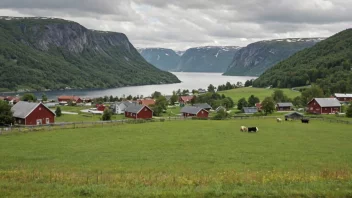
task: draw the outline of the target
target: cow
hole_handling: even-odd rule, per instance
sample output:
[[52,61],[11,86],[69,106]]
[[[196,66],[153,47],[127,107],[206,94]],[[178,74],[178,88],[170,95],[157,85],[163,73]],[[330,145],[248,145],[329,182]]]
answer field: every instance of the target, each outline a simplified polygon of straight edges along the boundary
[[309,119],[305,118],[302,118],[301,121],[303,123],[307,123],[308,124],[309,123]]
[[241,126],[240,131],[243,132],[248,132],[248,128],[244,126]]
[[258,132],[259,131],[258,127],[248,127],[248,131],[249,133],[252,132]]
[[282,122],[282,119],[280,118],[275,119],[278,121],[276,122]]

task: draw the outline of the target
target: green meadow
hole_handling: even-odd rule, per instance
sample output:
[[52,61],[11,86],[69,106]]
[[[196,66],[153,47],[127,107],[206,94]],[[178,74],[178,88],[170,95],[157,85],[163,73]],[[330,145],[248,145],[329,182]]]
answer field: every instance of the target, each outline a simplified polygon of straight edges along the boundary
[[[229,97],[230,97],[236,102],[243,97],[247,99],[252,95],[256,96],[257,97],[262,101],[265,97],[267,97],[271,96],[275,89],[254,88],[252,88],[254,87],[243,87],[245,88],[240,88],[223,91],[218,92],[221,94],[224,94]],[[296,96],[300,96],[302,94],[300,92],[291,90],[292,89],[281,89],[288,97],[292,99],[296,97]]]
[[[125,124],[110,126],[75,129],[67,129],[22,133],[13,133],[0,135],[0,197],[161,197],[325,197],[345,197],[352,196],[352,140],[351,125],[325,122],[313,120],[308,124],[303,124],[298,121],[277,123],[274,118],[258,119],[218,121],[191,121],[156,122],[141,124]],[[259,127],[259,133],[244,133],[239,131],[241,125]]]

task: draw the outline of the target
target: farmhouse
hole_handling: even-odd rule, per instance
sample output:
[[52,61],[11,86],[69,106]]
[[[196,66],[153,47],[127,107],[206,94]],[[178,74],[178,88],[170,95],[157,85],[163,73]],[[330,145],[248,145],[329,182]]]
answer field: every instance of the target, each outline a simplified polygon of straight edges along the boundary
[[226,111],[226,108],[222,106],[219,106],[218,109],[217,107],[215,111],[218,112],[221,110]]
[[293,112],[285,115],[285,120],[292,119],[294,120],[301,119],[305,116],[304,115],[300,113],[296,112]]
[[261,103],[256,103],[255,105],[258,111],[261,111],[262,110],[262,106]]
[[137,119],[151,119],[153,116],[153,112],[148,106],[144,105],[129,105],[125,110],[125,117]]
[[61,104],[66,104],[70,101],[72,101],[74,103],[82,103],[83,101],[80,97],[76,96],[59,96],[58,98],[58,102]]
[[191,100],[195,97],[193,96],[180,96],[179,101],[180,104],[183,105],[191,102]]
[[253,114],[258,112],[258,109],[255,107],[243,107],[242,111],[244,112],[242,113],[249,114]]
[[20,101],[21,102],[16,103],[11,109],[15,122],[15,124],[26,125],[35,125],[50,124],[55,122],[55,113],[51,111],[51,110],[41,103],[32,103]]
[[347,103],[352,102],[352,94],[345,94],[339,93],[335,93],[334,95],[336,99],[340,101],[342,103]]
[[180,112],[181,112],[184,117],[190,117],[207,118],[209,116],[209,112],[202,108],[190,106],[186,106],[182,108]]
[[290,102],[286,102],[282,103],[277,103],[276,108],[277,111],[291,111],[293,107],[293,104]]
[[5,96],[7,97],[3,97],[3,100],[7,101],[10,105],[14,105],[20,101],[20,98],[11,96]]
[[141,100],[137,100],[137,102],[139,105],[143,105],[147,106],[154,105],[155,104],[155,100],[153,99],[139,99]]
[[106,106],[102,104],[96,104],[97,111],[104,111],[105,110]]
[[125,101],[121,102],[117,102],[111,105],[110,108],[114,114],[124,114],[126,108],[132,104],[132,103],[128,101]]
[[315,114],[328,114],[333,113],[340,112],[341,108],[341,105],[339,101],[335,98],[313,98],[308,104],[308,108],[307,112]]
[[208,111],[210,111],[212,108],[209,104],[205,103],[197,103],[199,104],[195,104],[192,106],[204,109]]

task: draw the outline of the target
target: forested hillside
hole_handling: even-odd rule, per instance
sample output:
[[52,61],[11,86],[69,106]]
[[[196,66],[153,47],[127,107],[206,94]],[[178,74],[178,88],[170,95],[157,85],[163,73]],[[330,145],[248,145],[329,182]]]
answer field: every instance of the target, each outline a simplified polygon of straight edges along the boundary
[[162,71],[147,63],[130,42],[124,34],[113,32],[105,32],[89,30],[77,23],[60,19],[38,18],[22,18],[0,17],[0,91],[31,89],[33,90],[75,88],[105,88],[135,85],[170,83],[180,82],[175,75]]
[[257,79],[253,83],[254,86],[261,87],[272,85],[273,87],[288,88],[307,85],[315,82],[318,85],[324,90],[325,94],[329,94],[337,92],[345,93],[346,92],[352,92],[352,29],[348,29],[318,43],[314,46],[297,53],[286,60],[279,63],[264,73]]

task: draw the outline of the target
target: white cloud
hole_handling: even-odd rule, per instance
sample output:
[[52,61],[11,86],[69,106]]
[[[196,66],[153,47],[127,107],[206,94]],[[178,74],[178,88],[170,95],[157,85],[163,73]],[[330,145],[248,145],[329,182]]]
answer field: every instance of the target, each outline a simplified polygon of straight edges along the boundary
[[287,37],[326,37],[351,27],[352,23],[352,2],[343,0],[248,0],[244,1],[224,0],[177,0],[173,1],[157,0],[73,0],[0,0],[0,15],[21,16],[42,16],[62,18],[78,22],[90,29],[116,31],[125,33],[136,47],[161,47],[182,50],[191,47],[209,45],[231,45],[244,46],[252,42],[265,39],[273,39]]

